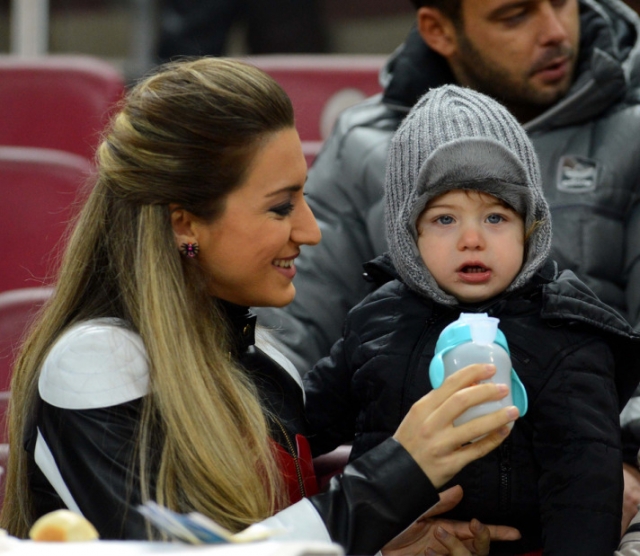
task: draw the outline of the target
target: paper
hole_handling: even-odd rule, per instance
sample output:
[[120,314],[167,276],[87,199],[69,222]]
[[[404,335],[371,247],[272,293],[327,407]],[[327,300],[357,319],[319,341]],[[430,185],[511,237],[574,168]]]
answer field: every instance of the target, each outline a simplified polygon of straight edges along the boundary
[[239,543],[262,541],[282,532],[281,530],[264,527],[254,526],[250,531],[246,530],[235,534],[203,515],[196,512],[188,514],[181,514],[161,506],[150,500],[142,505],[138,506],[138,511],[142,514],[160,531],[172,538],[190,544],[216,544]]

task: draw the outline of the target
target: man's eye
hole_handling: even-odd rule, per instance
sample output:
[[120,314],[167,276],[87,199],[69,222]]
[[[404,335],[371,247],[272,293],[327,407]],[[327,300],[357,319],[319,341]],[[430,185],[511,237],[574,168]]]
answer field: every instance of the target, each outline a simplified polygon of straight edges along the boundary
[[270,211],[280,216],[286,216],[290,215],[294,208],[294,204],[288,201],[288,202],[282,204],[271,208]]
[[502,19],[503,23],[504,23],[508,26],[514,26],[518,24],[524,20],[528,12],[525,10],[520,10],[510,14]]

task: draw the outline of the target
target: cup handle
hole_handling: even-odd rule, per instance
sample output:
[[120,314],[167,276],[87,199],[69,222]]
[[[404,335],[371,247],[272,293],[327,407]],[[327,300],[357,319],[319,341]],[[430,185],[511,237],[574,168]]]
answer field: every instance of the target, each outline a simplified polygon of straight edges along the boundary
[[511,368],[512,397],[514,405],[518,408],[520,416],[521,417],[525,415],[528,409],[528,399],[526,391],[515,370]]
[[429,369],[429,376],[432,387],[435,389],[439,388],[442,384],[444,380],[444,364],[441,352],[434,355],[434,356],[430,364]]

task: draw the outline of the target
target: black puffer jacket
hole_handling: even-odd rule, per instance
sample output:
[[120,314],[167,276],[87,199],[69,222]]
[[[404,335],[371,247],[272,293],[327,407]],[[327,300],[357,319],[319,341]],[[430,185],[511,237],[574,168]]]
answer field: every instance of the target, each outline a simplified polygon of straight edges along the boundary
[[[466,495],[450,517],[467,520],[476,517],[486,522],[517,526],[523,535],[522,542],[492,545],[493,553],[523,553],[544,546],[544,554],[601,556],[612,553],[619,541],[622,493],[622,459],[618,418],[619,404],[629,397],[638,379],[634,365],[640,354],[640,339],[619,315],[598,300],[569,270],[558,275],[554,263],[548,263],[524,289],[492,300],[484,305],[447,307],[416,296],[397,279],[380,287],[349,313],[343,338],[333,347],[331,357],[324,359],[305,377],[307,414],[317,435],[311,437],[312,449],[322,452],[355,437],[352,457],[357,457],[390,436],[414,402],[431,390],[428,369],[440,331],[464,312],[486,312],[499,318],[511,350],[513,365],[526,388],[529,400],[529,413],[517,421],[509,438],[499,449],[473,463],[456,476],[452,484],[461,484]],[[370,271],[385,276],[378,265]]]

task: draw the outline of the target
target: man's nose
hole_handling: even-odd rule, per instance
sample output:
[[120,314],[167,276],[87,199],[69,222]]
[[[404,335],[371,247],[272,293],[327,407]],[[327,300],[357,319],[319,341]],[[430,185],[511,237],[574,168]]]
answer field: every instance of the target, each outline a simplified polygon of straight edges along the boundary
[[568,40],[569,34],[562,16],[561,8],[556,8],[551,1],[544,1],[540,7],[540,29],[539,34],[541,44],[546,45],[560,44]]

